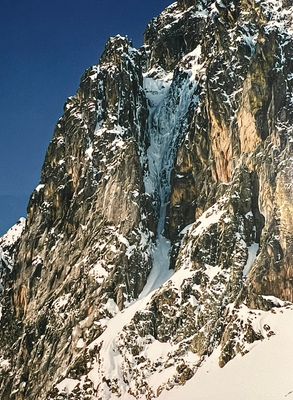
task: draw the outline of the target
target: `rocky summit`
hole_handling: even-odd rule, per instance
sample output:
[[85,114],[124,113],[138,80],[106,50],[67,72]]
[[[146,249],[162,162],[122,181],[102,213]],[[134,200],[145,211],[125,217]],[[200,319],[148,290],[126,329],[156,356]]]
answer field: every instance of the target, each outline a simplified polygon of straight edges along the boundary
[[292,357],[293,303],[293,162],[293,0],[177,0],[151,21],[146,30],[143,47],[135,49],[128,38],[119,36],[109,38],[99,63],[83,73],[77,93],[68,99],[47,152],[39,184],[30,197],[26,221],[22,220],[0,239],[1,320],[0,325],[0,399],[5,400],[113,400],[117,399],[254,400],[293,399]]

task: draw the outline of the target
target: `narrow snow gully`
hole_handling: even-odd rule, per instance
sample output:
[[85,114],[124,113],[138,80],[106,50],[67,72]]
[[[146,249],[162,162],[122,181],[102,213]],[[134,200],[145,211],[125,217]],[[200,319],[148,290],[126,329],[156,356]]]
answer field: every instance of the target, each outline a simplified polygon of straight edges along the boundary
[[[167,207],[170,200],[171,192],[171,176],[177,153],[178,143],[185,131],[187,117],[190,105],[198,102],[198,98],[195,94],[198,82],[192,78],[192,71],[189,72],[190,79],[181,80],[180,74],[174,77],[173,73],[166,74],[161,70],[152,69],[144,75],[144,88],[149,106],[148,135],[150,145],[147,150],[146,154],[147,170],[144,177],[145,192],[150,195],[157,206],[158,221],[157,232],[157,239],[153,251],[153,266],[147,283],[140,297],[146,296],[149,292],[158,288],[171,277],[172,273],[169,269],[170,263],[170,253],[171,243],[164,235]],[[197,60],[200,55],[196,54]]]
[[170,261],[170,250],[171,246],[170,241],[165,238],[164,231],[167,205],[170,195],[170,184],[171,170],[173,163],[166,155],[170,148],[170,141],[172,133],[168,130],[162,129],[161,122],[162,114],[165,118],[164,111],[166,102],[172,81],[173,74],[169,74],[156,79],[152,78],[146,75],[144,78],[144,88],[149,106],[148,135],[150,144],[146,155],[148,167],[144,177],[144,181],[146,193],[152,196],[158,207],[158,220],[156,242],[154,246],[152,255],[153,261],[153,266],[146,285],[139,298],[146,297],[149,293],[158,288],[171,277],[172,273],[169,269]]

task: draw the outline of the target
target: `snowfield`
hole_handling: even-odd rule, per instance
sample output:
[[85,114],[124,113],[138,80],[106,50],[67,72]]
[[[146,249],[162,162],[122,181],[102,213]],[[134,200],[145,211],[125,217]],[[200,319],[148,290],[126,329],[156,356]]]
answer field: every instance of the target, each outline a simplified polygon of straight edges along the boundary
[[223,368],[219,367],[218,363],[219,349],[215,350],[198,371],[195,376],[182,387],[176,387],[169,392],[165,391],[157,399],[162,400],[272,400],[293,399],[293,370],[292,366],[293,354],[293,306],[286,308],[275,309],[271,312],[264,313],[260,311],[261,316],[260,321],[262,326],[269,326],[275,334],[262,341],[253,342],[251,351],[244,356],[238,355]]

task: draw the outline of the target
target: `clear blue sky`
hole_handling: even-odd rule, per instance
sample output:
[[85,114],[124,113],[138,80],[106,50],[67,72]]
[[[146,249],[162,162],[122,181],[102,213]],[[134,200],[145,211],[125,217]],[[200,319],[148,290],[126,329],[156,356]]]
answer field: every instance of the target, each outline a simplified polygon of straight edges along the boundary
[[85,69],[97,63],[108,37],[119,33],[130,37],[136,46],[142,45],[143,33],[148,22],[173,1],[168,0],[18,0],[1,0],[0,25],[0,114],[1,118],[0,135],[0,235],[6,231],[21,216],[25,216],[27,203],[31,192],[38,183],[46,149],[52,136],[55,123],[62,114],[63,105],[67,97],[74,94],[78,86],[80,78]]

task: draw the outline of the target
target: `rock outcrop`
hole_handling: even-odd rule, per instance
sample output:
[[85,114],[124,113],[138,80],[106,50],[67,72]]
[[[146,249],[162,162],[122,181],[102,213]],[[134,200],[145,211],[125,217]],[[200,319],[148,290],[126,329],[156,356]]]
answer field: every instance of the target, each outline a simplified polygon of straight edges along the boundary
[[223,367],[238,354],[246,355],[255,341],[270,339],[271,329],[257,330],[255,321],[262,315],[293,303],[293,186],[292,182],[293,80],[293,6],[290,1],[275,0],[242,1],[183,0],[171,5],[149,24],[145,34],[145,45],[137,51],[128,39],[119,36],[109,39],[99,64],[85,71],[77,94],[67,100],[62,118],[58,122],[43,166],[40,184],[31,196],[24,231],[12,247],[0,241],[2,265],[12,265],[2,276],[3,284],[0,338],[0,395],[1,399],[93,399],[111,400],[117,398],[151,399],[189,380],[217,348],[219,365]]

